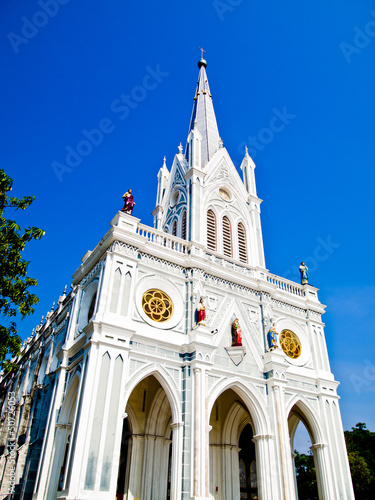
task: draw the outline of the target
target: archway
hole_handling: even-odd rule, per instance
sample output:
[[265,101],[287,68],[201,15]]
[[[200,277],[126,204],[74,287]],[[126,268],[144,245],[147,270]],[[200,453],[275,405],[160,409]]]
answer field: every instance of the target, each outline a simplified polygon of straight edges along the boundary
[[258,499],[258,494],[255,445],[253,441],[253,422],[250,414],[246,406],[238,394],[231,389],[226,389],[216,400],[212,408],[210,419],[210,493],[215,500]]
[[171,467],[172,419],[171,407],[166,393],[158,381],[154,376],[148,376],[135,387],[128,400],[126,407],[127,416],[123,425],[121,448],[116,498],[123,500],[142,498],[142,500],[170,500]]
[[319,471],[321,462],[318,452],[320,449],[316,426],[308,417],[309,411],[302,402],[298,402],[292,408],[289,414],[288,421],[291,451],[293,460],[296,498],[299,500],[323,500],[321,479]]
[[71,445],[71,435],[76,409],[77,397],[80,379],[78,370],[72,377],[68,386],[65,398],[60,412],[58,421],[56,425],[54,453],[49,484],[49,493],[48,498],[56,497],[56,492],[62,492],[68,488],[69,479],[68,464]]

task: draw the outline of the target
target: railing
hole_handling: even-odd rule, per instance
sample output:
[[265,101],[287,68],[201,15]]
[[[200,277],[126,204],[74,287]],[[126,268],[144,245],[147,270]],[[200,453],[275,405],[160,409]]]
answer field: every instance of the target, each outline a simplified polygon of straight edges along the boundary
[[154,229],[142,224],[137,224],[136,234],[145,238],[149,242],[153,243],[161,247],[164,247],[169,250],[173,250],[177,252],[182,254],[186,254],[191,245],[190,242],[186,241],[167,233]]
[[[215,253],[208,252],[200,248],[199,252],[204,251],[201,255],[206,257],[209,260],[226,268],[253,278],[265,279],[267,283],[274,285],[279,289],[299,297],[305,297],[305,291],[303,286],[288,280],[269,273],[259,272],[255,269],[234,259],[229,259]],[[172,235],[139,223],[135,226],[135,233],[145,239],[145,240],[169,251],[171,250],[181,254],[188,254],[192,247],[192,243]]]
[[266,281],[269,283],[276,285],[276,287],[282,290],[301,297],[304,297],[304,290],[302,286],[285,279],[284,279],[272,274],[266,274]]
[[222,267],[235,271],[250,277],[255,277],[255,271],[252,267],[237,260],[228,258],[212,252],[204,251],[204,255],[206,259],[219,265]]

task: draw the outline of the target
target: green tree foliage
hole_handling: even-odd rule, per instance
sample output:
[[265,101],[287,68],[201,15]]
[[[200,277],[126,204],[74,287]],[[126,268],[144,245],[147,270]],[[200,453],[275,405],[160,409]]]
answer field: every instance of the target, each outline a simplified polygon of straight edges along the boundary
[[357,423],[356,427],[353,427],[351,431],[344,431],[353,484],[356,500],[373,500],[375,497],[375,433],[368,430],[365,423]]
[[25,210],[35,200],[34,196],[25,196],[20,199],[7,195],[12,190],[13,180],[0,168],[0,312],[3,318],[0,328],[0,367],[8,372],[13,366],[7,358],[7,355],[14,356],[19,354],[21,342],[14,319],[18,313],[23,317],[34,312],[34,306],[39,300],[36,295],[30,292],[28,288],[37,286],[37,281],[27,276],[28,262],[22,258],[21,253],[29,241],[40,239],[45,232],[37,227],[30,227],[22,231],[15,221],[5,217],[5,210]]
[[[356,500],[375,500],[375,433],[368,430],[365,423],[357,423],[356,427],[353,427],[351,431],[344,431],[354,491]],[[295,461],[298,492],[299,500],[313,500],[318,499],[317,484],[313,456],[312,454],[300,454],[295,450]]]
[[313,456],[311,452],[308,454],[300,454],[295,449],[295,464],[297,481],[298,495],[299,500],[318,500],[318,495],[316,475]]

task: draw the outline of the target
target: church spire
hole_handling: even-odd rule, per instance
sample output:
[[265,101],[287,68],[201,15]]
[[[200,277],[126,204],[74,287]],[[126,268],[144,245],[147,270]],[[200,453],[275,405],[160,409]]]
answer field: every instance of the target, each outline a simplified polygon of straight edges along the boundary
[[189,164],[192,164],[191,158],[192,154],[191,142],[189,139],[192,130],[196,127],[202,137],[200,151],[200,162],[202,169],[208,163],[219,148],[220,138],[213,106],[212,97],[209,86],[206,71],[207,62],[203,57],[203,49],[202,56],[198,64],[200,70],[190,123],[186,151],[186,158]]

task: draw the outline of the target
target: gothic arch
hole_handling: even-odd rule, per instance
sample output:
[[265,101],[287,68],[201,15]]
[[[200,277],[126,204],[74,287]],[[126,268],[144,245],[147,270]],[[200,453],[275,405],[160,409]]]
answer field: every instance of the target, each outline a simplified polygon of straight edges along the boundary
[[294,437],[299,421],[302,421],[306,428],[310,436],[311,441],[313,445],[323,442],[323,438],[321,428],[317,418],[316,419],[315,411],[305,397],[296,395],[287,405],[287,412],[291,444],[293,443]]
[[172,417],[173,423],[180,423],[182,419],[180,401],[178,390],[176,383],[164,368],[153,363],[142,368],[133,374],[129,379],[125,387],[124,404],[125,408],[133,389],[144,379],[150,376],[154,376],[164,390],[168,398],[169,403],[171,407]]
[[228,213],[223,213],[221,220],[221,230],[222,234],[221,241],[222,253],[228,257],[233,258],[233,252],[234,248],[233,239],[234,241],[233,234],[233,223],[232,219]]
[[245,224],[241,220],[236,222],[236,242],[237,252],[238,259],[242,262],[246,264],[248,261],[248,257],[249,253],[248,248],[248,231]]
[[[173,499],[177,500],[180,496],[182,457],[180,452],[182,444],[181,412],[176,384],[164,369],[154,364],[150,364],[137,371],[131,378],[125,389],[124,405],[129,418],[124,422],[120,461],[122,465],[118,478],[120,496],[130,490],[138,498],[149,500],[153,498],[166,498],[168,488],[174,492]],[[125,445],[127,450],[124,456],[122,450]]]
[[134,434],[139,434],[140,432],[140,428],[138,424],[138,421],[136,417],[136,414],[133,408],[129,402],[128,402],[126,406],[126,410],[127,418],[129,423],[130,431]]
[[[294,440],[297,427],[301,421],[309,435],[312,444],[311,449],[313,453],[317,484],[318,494],[319,499],[331,498],[330,492],[331,487],[330,483],[332,479],[327,469],[326,455],[325,446],[323,442],[322,430],[316,417],[316,413],[304,396],[295,396],[289,403],[287,407],[287,411],[290,442],[290,451],[292,455],[292,460],[294,465]],[[296,492],[296,496],[298,495],[297,488],[297,479],[295,473],[295,469],[293,466],[294,472],[294,481]]]
[[54,454],[51,463],[51,473],[49,481],[48,494],[48,498],[55,498],[57,491],[63,490],[68,479],[68,464],[71,445],[70,440],[72,433],[77,404],[77,400],[80,382],[80,373],[76,371],[71,380],[66,390],[66,395],[63,401],[56,428],[54,443]]
[[79,386],[80,378],[80,372],[76,370],[69,383],[66,389],[66,393],[60,413],[59,418],[59,422],[63,423],[67,423],[71,412],[71,409],[74,403],[77,396]]
[[158,391],[153,400],[149,413],[154,418],[150,418],[146,423],[145,433],[150,435],[165,436],[168,432],[168,424],[171,420],[169,418],[167,422],[163,422],[162,415],[165,415],[170,407],[170,405],[166,394],[162,386]]
[[253,425],[250,417],[245,415],[249,413],[249,412],[239,401],[235,401],[228,412],[224,422],[222,434],[222,438],[223,442],[237,446],[239,441],[240,435],[245,426],[248,424]]
[[258,395],[236,377],[230,380],[227,379],[219,381],[211,390],[208,400],[208,412],[211,413],[214,404],[218,397],[228,389],[231,389],[238,394],[244,403],[253,420],[254,428],[254,434],[259,435],[263,435],[270,434],[270,425],[268,416],[264,410],[265,404]]
[[216,211],[213,206],[209,206],[206,211],[205,225],[206,239],[206,244],[209,249],[214,251],[218,251],[218,215]]
[[178,228],[178,218],[176,217],[174,217],[171,223],[171,233],[173,236],[177,236]]
[[[79,314],[77,324],[77,330],[79,331],[83,329],[87,325],[91,319],[88,317],[92,301],[95,296],[95,306],[98,302],[98,297],[96,296],[98,288],[99,278],[95,277],[85,288],[82,292],[79,308]],[[94,310],[95,313],[95,307]]]
[[181,238],[186,240],[187,238],[187,212],[186,207],[184,207],[181,213]]
[[210,413],[209,423],[210,427],[209,442],[209,491],[210,495],[221,500],[237,500],[242,494],[241,498],[254,498],[258,493],[256,472],[253,473],[254,482],[250,484],[251,470],[251,465],[254,461],[254,470],[256,462],[264,460],[264,453],[253,439],[255,433],[252,415],[253,410],[249,408],[240,387],[231,385],[218,394]]

